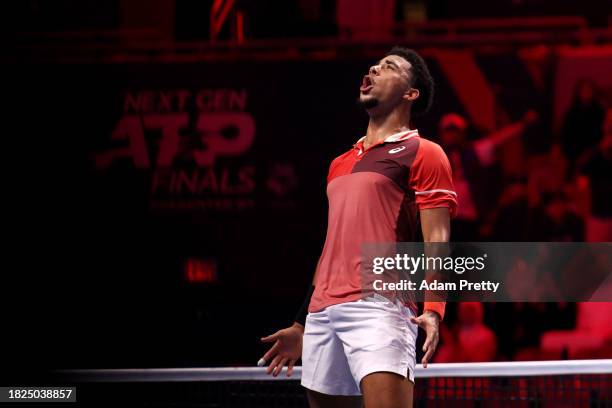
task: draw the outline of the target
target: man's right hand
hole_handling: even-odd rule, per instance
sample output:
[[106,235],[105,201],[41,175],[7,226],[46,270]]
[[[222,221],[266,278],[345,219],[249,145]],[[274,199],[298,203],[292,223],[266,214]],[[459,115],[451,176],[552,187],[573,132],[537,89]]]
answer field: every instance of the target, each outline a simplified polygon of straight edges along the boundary
[[273,334],[266,337],[261,338],[261,342],[269,343],[274,342],[274,344],[266,354],[261,358],[266,362],[270,362],[266,373],[271,374],[275,377],[279,374],[284,366],[288,365],[287,374],[288,378],[292,375],[294,363],[301,357],[304,328],[300,323],[294,323],[291,327],[280,330]]

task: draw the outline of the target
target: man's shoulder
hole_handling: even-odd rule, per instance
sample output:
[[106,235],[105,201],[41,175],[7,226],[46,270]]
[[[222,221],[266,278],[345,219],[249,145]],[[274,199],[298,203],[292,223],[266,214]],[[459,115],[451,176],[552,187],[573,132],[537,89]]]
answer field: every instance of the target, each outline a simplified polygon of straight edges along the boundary
[[334,162],[342,161],[343,160],[350,156],[354,148],[351,148],[336,157],[331,161],[331,164],[334,164]]
[[446,157],[446,154],[443,148],[437,143],[429,139],[422,137],[418,137],[419,143],[419,154],[428,157],[437,157],[439,156]]

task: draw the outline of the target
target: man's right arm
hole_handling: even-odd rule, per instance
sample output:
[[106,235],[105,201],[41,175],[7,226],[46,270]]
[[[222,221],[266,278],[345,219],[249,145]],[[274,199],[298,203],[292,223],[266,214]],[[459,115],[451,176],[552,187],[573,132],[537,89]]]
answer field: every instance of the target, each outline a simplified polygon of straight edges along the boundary
[[305,323],[311,298],[315,288],[314,283],[316,279],[316,271],[312,283],[308,290],[300,308],[294,318],[294,322],[290,327],[280,330],[273,334],[262,338],[262,342],[274,343],[259,361],[257,365],[262,366],[268,364],[267,373],[275,376],[279,375],[282,370],[283,366],[287,365],[287,377],[292,375],[294,365],[301,356],[302,350],[302,344],[305,327]]

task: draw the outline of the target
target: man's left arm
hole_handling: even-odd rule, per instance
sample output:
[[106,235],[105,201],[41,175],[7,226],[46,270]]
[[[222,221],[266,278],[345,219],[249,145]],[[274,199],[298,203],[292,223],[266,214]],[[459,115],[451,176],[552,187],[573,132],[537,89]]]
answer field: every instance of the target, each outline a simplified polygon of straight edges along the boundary
[[[454,189],[451,166],[445,153],[439,145],[422,140],[411,169],[410,185],[415,192],[416,203],[419,210],[421,225],[425,246],[425,257],[446,256],[446,245],[434,244],[428,245],[428,243],[448,243],[450,238],[450,218],[455,213],[457,205],[457,195]],[[431,292],[426,291],[423,315],[410,319],[416,324],[425,330],[427,336],[423,347],[424,355],[422,362],[425,367],[430,360],[437,346],[439,338],[439,325],[444,316],[445,306],[445,297],[438,292]],[[429,280],[435,276],[436,271],[426,271],[425,279]]]

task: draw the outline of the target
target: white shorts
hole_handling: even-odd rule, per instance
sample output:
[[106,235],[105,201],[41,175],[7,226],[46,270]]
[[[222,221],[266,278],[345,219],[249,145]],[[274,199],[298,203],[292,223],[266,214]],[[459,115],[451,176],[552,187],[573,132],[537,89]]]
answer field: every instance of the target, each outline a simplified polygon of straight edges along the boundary
[[367,298],[356,301],[329,306],[321,311],[307,314],[305,327],[302,356],[302,373],[301,384],[306,388],[329,395],[361,395],[360,382],[367,375],[374,372],[392,372],[408,378],[414,382],[415,352],[417,333],[417,326],[409,321],[409,317],[413,315],[410,309],[399,302],[395,304],[387,300],[383,301],[372,298]]

